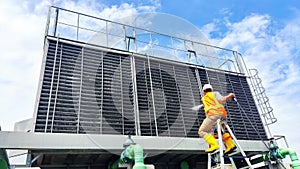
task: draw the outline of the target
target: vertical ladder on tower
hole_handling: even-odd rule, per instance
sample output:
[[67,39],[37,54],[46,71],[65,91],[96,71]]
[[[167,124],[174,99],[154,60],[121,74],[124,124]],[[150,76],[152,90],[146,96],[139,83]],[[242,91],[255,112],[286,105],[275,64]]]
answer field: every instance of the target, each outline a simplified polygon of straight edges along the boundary
[[[220,148],[214,152],[208,154],[208,169],[225,169],[225,162],[224,158],[229,158],[230,161],[233,168],[237,169],[233,159],[235,155],[240,154],[239,158],[243,158],[247,164],[248,165],[242,168],[249,169],[253,169],[253,168],[248,157],[246,155],[244,151],[234,135],[232,131],[226,121],[221,121],[220,119],[218,120],[217,121],[217,125],[218,143],[220,146]],[[231,136],[237,148],[234,152],[224,155],[224,151],[222,137],[222,130],[225,130],[226,128],[227,130]],[[212,167],[211,165],[212,161],[213,160],[217,161],[218,165]],[[225,126],[225,128],[222,128],[222,126]]]

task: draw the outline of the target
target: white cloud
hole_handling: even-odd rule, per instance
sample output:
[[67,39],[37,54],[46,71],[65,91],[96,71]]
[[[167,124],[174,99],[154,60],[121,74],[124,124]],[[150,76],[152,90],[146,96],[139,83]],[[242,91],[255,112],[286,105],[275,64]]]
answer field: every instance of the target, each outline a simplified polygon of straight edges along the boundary
[[204,25],[201,30],[205,35],[209,35],[210,33],[218,30],[218,28],[215,23],[210,23],[205,25]]
[[225,16],[229,16],[232,15],[232,11],[230,9],[226,8],[222,8],[219,12],[221,14]]
[[238,47],[242,48],[249,45],[254,46],[260,46],[262,41],[265,37],[265,28],[270,24],[270,20],[269,16],[265,15],[256,15],[254,14],[245,18],[240,22],[234,23],[227,21],[226,25],[228,29],[228,30],[227,34],[226,32],[224,38],[220,39],[220,41],[218,45],[232,48],[236,50],[240,50]]
[[[219,46],[239,51],[239,52],[243,54],[249,68],[257,68],[260,74],[263,78],[264,83],[267,88],[272,88],[273,82],[287,84],[286,80],[293,81],[292,78],[297,78],[300,72],[296,64],[293,59],[295,58],[295,51],[297,51],[297,46],[299,35],[300,24],[296,24],[293,22],[289,23],[282,29],[270,31],[272,24],[272,19],[267,15],[261,15],[253,14],[245,18],[241,21],[236,23],[227,22],[228,32],[224,33],[224,38],[218,39],[211,39]],[[211,31],[211,24],[203,28],[206,30]],[[209,35],[209,31],[205,33]],[[218,27],[215,24],[214,27]],[[285,79],[285,82],[281,81]]]
[[0,25],[1,23],[0,32],[1,39],[0,44],[1,48],[0,63],[0,75],[1,111],[4,116],[5,114],[5,119],[1,119],[0,124],[4,130],[12,129],[13,122],[16,121],[32,117],[38,81],[39,73],[43,51],[43,39],[45,23],[44,18],[27,12],[24,4],[15,5],[12,1],[0,1]]

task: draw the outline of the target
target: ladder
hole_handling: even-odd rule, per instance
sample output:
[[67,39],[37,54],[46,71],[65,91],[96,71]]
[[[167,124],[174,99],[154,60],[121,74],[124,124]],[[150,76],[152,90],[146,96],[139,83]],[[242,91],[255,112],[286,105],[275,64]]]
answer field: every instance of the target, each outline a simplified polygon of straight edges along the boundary
[[[218,118],[216,126],[217,124],[218,143],[220,146],[220,148],[214,152],[212,153],[208,153],[208,169],[211,169],[216,168],[221,169],[225,169],[224,151],[222,137],[222,125],[225,125],[225,127],[228,131],[232,138],[237,148],[238,149],[231,153],[226,155],[229,159],[233,168],[237,169],[233,159],[233,156],[237,154],[241,154],[243,156],[241,156],[246,162],[247,164],[248,165],[242,168],[249,169],[253,169],[253,168],[248,157],[246,155],[236,138],[233,133],[226,121],[222,121],[219,119]],[[212,160],[213,159],[218,159],[219,164],[215,167],[215,166],[212,168],[211,164]]]

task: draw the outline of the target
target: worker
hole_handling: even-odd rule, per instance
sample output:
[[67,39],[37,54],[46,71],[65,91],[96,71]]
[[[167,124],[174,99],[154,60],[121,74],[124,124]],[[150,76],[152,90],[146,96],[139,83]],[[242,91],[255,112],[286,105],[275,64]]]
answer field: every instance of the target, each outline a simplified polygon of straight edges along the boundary
[[[216,123],[218,119],[225,120],[227,120],[227,113],[223,105],[223,103],[235,97],[235,93],[231,93],[224,97],[218,92],[213,92],[213,87],[209,84],[205,84],[203,87],[204,96],[202,97],[202,101],[206,115],[206,117],[199,128],[198,135],[203,138],[208,143],[210,147],[204,151],[208,153],[209,153],[213,152],[218,149],[219,149],[219,145],[214,137],[210,132],[211,132],[212,128]],[[224,133],[222,139],[223,137],[223,143],[225,144],[226,148],[224,154],[234,151],[236,147],[229,133]]]

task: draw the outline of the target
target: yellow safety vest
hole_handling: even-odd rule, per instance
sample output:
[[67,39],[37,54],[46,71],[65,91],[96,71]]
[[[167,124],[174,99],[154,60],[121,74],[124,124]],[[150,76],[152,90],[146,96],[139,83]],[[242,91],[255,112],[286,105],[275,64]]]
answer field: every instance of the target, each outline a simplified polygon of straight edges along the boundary
[[202,102],[204,106],[204,110],[205,110],[207,116],[220,115],[227,115],[227,113],[224,107],[218,100],[215,92],[207,92],[203,98],[202,97]]

